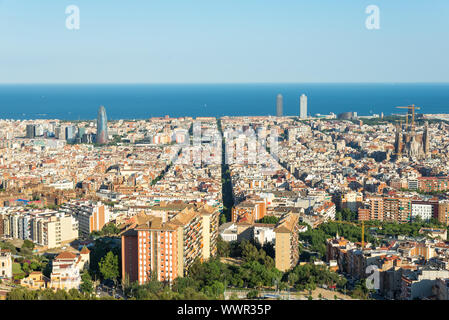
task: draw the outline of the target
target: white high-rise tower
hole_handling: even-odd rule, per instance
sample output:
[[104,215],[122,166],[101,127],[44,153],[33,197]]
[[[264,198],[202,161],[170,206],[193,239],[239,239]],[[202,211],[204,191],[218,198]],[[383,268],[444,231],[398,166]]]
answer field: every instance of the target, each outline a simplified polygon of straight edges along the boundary
[[278,94],[276,100],[276,116],[278,117],[282,117],[283,115],[283,96],[280,94]]
[[302,94],[300,98],[300,118],[302,119],[306,119],[307,117],[307,96],[304,94]]

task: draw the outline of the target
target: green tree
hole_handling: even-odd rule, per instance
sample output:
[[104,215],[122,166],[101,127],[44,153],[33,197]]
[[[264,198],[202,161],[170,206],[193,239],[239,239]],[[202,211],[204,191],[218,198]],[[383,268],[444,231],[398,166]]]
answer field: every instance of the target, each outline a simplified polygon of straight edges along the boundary
[[12,251],[10,252],[15,255],[17,252],[16,248],[12,243],[5,241],[1,241],[0,244],[0,249]]
[[48,262],[43,262],[41,268],[43,275],[47,277],[48,278],[50,278],[52,270],[52,266],[50,262],[46,261]]
[[95,275],[98,277],[103,277],[99,269],[99,265],[100,261],[104,258],[109,251],[113,251],[113,254],[117,255],[119,260],[119,264],[120,266],[121,253],[119,247],[114,246],[114,242],[109,239],[102,238],[95,240],[95,245],[91,248],[90,259],[90,263],[89,265],[90,269],[90,273],[93,277]]
[[231,251],[229,242],[225,241],[219,236],[217,242],[217,252],[220,257],[229,257],[230,255],[230,251]]
[[338,211],[339,212],[336,212],[335,216],[335,220],[339,221],[343,220],[343,218],[342,213]]
[[226,216],[223,212],[221,215],[220,213],[220,225],[221,225],[227,222]]
[[36,262],[37,261],[32,261],[30,264],[30,268],[34,271],[36,271],[41,270],[41,266],[40,263]]
[[91,294],[93,291],[93,284],[92,279],[89,273],[87,272],[86,272],[81,275],[82,282],[80,286],[80,290],[84,293]]
[[111,251],[110,251],[105,255],[107,256],[103,257],[99,263],[99,270],[104,279],[109,279],[114,281],[114,283],[117,279],[119,275],[119,273],[118,256],[116,255]]
[[259,252],[256,246],[255,246],[248,241],[246,240],[244,240],[240,245],[240,247],[242,251],[242,257],[246,262],[259,260],[258,259],[259,257]]
[[29,240],[24,240],[24,241],[21,248],[23,249],[26,248],[32,250],[33,250],[35,246],[33,242]]
[[207,286],[204,290],[205,293],[208,297],[217,298],[223,297],[225,287],[223,283],[219,281],[215,280],[212,284],[211,286]]
[[267,215],[268,216],[265,216],[261,219],[257,221],[260,223],[271,224],[275,224],[281,219],[275,216]]
[[120,229],[115,225],[116,224],[112,222],[107,224],[102,228],[101,233],[103,235],[111,236],[112,235],[117,235],[120,233]]
[[30,273],[30,265],[26,262],[21,265],[23,266],[21,266],[23,271],[28,274]]
[[369,295],[369,290],[366,286],[366,285],[365,281],[361,280],[359,280],[351,294],[352,298],[357,299],[364,300],[368,299]]
[[250,299],[254,299],[258,297],[259,295],[259,291],[257,290],[252,290],[247,293],[247,298]]

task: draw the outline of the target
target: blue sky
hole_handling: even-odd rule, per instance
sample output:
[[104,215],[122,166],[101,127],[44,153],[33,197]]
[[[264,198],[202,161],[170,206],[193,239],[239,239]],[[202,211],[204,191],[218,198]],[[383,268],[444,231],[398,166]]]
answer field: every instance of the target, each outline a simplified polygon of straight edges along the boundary
[[[0,0],[0,83],[195,83],[286,82],[449,82],[449,0],[374,0],[368,1],[348,0],[150,0]],[[380,7],[380,30],[365,29],[366,7],[373,4]],[[65,8],[72,4],[80,7],[80,30],[67,30]]]

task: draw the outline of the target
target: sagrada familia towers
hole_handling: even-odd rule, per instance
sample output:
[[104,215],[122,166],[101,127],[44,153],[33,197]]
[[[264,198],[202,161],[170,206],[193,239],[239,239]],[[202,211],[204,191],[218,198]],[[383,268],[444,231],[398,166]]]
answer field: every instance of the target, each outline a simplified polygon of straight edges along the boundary
[[396,125],[395,152],[396,155],[402,155],[402,157],[405,157],[417,159],[424,159],[429,157],[430,153],[430,140],[428,128],[428,123],[426,122],[422,133],[416,133],[414,123],[410,126],[405,128],[398,124]]

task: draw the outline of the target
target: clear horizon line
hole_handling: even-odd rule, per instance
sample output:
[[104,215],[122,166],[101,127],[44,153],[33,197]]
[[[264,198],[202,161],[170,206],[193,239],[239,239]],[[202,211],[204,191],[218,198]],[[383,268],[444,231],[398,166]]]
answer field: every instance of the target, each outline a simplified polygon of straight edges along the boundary
[[234,85],[256,84],[265,85],[274,85],[307,84],[333,84],[337,85],[344,84],[449,84],[449,81],[444,82],[432,81],[424,81],[420,82],[414,81],[403,81],[397,82],[391,81],[351,82],[281,82],[259,82],[254,82],[29,82],[7,83],[0,82],[0,85]]

